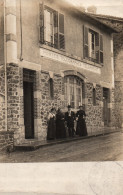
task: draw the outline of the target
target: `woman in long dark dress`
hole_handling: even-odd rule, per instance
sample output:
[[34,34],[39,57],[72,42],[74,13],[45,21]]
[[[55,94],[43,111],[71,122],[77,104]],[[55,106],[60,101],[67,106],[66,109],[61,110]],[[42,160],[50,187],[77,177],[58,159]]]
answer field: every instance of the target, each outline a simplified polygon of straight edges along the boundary
[[52,108],[48,115],[48,121],[47,119],[48,124],[47,139],[48,140],[55,139],[56,135],[56,130],[55,115],[55,108]]
[[80,136],[87,136],[88,134],[87,133],[87,129],[85,119],[86,115],[84,109],[83,111],[83,106],[78,107],[80,108],[78,112],[77,110],[76,117],[77,121],[77,125],[76,134]]
[[66,131],[65,124],[64,121],[65,123],[64,119],[64,115],[61,109],[59,108],[56,115],[56,137],[57,139],[66,138]]

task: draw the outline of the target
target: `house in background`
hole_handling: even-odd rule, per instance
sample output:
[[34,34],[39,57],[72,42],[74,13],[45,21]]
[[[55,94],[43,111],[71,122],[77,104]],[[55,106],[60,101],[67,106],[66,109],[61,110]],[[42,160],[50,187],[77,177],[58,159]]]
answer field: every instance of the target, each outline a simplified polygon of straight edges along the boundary
[[1,113],[0,124],[0,135],[4,137],[4,132],[14,132],[14,144],[16,145],[33,141],[37,141],[45,140],[47,135],[47,114],[52,107],[62,107],[65,112],[67,109],[67,105],[71,104],[73,110],[76,112],[80,105],[83,104],[87,117],[86,122],[89,135],[96,135],[104,132],[105,127],[111,129],[115,127],[114,83],[113,43],[113,34],[117,31],[115,29],[95,18],[68,4],[63,1],[52,0],[27,0],[6,0],[6,4],[1,3],[0,22],[0,41],[1,45],[0,50],[0,100],[0,109]]
[[114,56],[114,70],[115,88],[115,110],[116,116],[116,126],[121,127],[123,127],[123,18],[116,17],[112,16],[100,15],[96,14],[92,14],[90,15],[98,19],[104,23],[112,27],[118,31],[119,31],[119,33],[115,33],[113,34],[113,38]]

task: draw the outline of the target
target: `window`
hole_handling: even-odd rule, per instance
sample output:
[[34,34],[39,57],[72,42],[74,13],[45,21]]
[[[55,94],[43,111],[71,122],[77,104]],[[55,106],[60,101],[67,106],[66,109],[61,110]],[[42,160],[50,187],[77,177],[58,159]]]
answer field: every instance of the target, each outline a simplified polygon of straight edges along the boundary
[[68,76],[66,77],[65,78],[65,105],[66,107],[69,103],[72,107],[73,108],[79,108],[79,105],[83,104],[82,103],[82,91],[83,81],[79,78],[75,76]]
[[45,44],[58,49],[65,49],[65,44],[64,27],[64,15],[46,6],[43,6],[43,4],[40,4],[40,36],[39,38],[41,43],[44,44]]
[[53,79],[51,77],[49,80],[49,95],[52,100],[54,97],[54,90]]
[[49,10],[44,10],[44,23],[46,27],[44,30],[45,31],[44,35],[45,37],[45,41],[50,44],[52,44],[50,45],[54,44],[54,40],[53,31],[54,30],[53,25],[53,12]]
[[96,90],[97,89],[93,88],[93,93],[92,91],[93,95],[93,104],[95,107],[96,103]]
[[100,34],[84,26],[84,36],[83,34],[84,38],[84,58],[97,63],[103,64],[103,36]]
[[88,36],[89,34],[89,44],[90,42],[89,47],[89,56],[90,58],[95,59],[96,58],[95,51],[95,35],[96,37],[95,33],[94,33],[91,31],[90,30]]

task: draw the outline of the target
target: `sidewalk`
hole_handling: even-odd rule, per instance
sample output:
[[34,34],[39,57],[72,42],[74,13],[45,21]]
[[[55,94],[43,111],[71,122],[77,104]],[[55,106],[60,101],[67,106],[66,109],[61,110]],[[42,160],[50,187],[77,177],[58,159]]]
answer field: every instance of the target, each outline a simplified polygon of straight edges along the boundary
[[35,150],[42,147],[47,147],[47,146],[59,144],[69,142],[75,141],[83,139],[87,139],[97,136],[102,136],[107,134],[119,132],[123,131],[123,129],[118,129],[104,128],[104,130],[97,134],[92,134],[87,136],[81,137],[77,136],[64,138],[65,139],[46,140],[42,141],[34,140],[32,142],[32,140],[27,143],[22,143],[24,144],[17,145],[14,147],[16,151],[17,150],[25,150],[23,151]]

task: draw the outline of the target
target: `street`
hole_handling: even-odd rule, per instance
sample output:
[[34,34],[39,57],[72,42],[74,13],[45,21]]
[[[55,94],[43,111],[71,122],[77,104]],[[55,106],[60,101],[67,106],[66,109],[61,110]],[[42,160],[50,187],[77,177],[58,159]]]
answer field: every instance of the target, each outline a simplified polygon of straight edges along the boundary
[[9,154],[0,155],[0,162],[14,163],[29,162],[75,162],[96,161],[119,161],[123,160],[123,133],[121,132],[115,132],[117,133],[108,134],[103,136],[93,137],[85,139],[73,141],[65,143],[53,145],[41,148],[37,150],[33,151],[15,151]]

